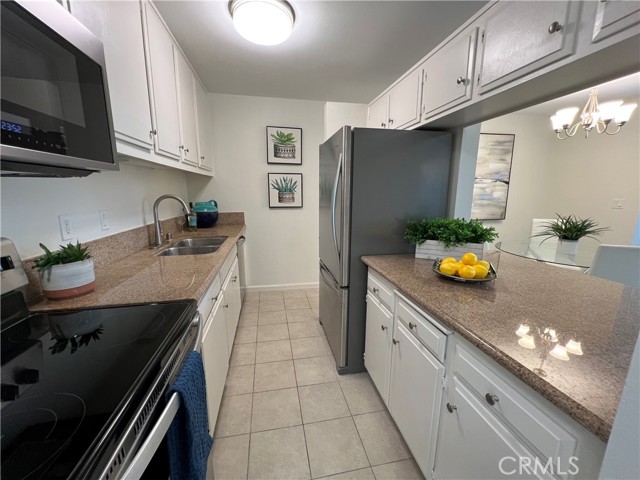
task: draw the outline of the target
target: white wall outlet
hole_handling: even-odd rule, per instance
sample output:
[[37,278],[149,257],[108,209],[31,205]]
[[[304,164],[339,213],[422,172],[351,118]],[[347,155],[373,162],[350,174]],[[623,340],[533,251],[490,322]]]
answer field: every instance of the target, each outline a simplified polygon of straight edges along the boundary
[[73,231],[73,227],[70,215],[59,215],[59,223],[61,235],[61,240],[71,240],[75,236]]
[[99,216],[101,228],[104,232],[104,230],[108,230],[110,228],[108,212],[106,211],[99,211]]
[[617,209],[623,209],[624,207],[624,199],[613,199],[612,202],[612,207],[610,208]]

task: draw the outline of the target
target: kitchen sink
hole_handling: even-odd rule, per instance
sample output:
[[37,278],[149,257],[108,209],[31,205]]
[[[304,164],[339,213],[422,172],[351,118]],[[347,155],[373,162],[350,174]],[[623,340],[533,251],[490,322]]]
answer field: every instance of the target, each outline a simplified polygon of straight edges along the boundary
[[183,247],[176,246],[168,248],[156,254],[156,256],[167,256],[190,255],[199,255],[213,253],[219,249],[219,245],[215,246],[212,245],[208,246],[181,246]]
[[173,247],[219,247],[229,237],[225,236],[215,236],[217,237],[201,238],[189,238],[183,239],[175,243]]

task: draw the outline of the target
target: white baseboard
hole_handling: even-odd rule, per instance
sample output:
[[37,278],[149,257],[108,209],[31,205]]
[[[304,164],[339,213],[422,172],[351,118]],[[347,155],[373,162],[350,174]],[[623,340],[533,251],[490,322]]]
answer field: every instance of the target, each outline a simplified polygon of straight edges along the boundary
[[252,286],[247,286],[245,292],[260,292],[278,290],[288,290],[311,289],[316,289],[320,287],[318,281],[313,283],[287,284],[266,285]]

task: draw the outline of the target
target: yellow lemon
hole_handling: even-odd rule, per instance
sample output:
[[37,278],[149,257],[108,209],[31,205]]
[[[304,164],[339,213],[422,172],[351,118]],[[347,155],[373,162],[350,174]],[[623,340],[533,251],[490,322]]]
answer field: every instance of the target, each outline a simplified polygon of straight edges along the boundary
[[481,265],[485,267],[488,270],[490,270],[490,263],[484,260],[478,260],[477,265]]
[[480,264],[476,264],[473,268],[475,269],[475,278],[481,279],[485,278],[488,274],[488,270],[485,266]]
[[465,266],[462,262],[461,262],[459,261],[455,263],[457,270],[458,273],[460,269],[461,268]]
[[447,275],[454,275],[457,271],[457,265],[451,262],[446,262],[448,263],[441,263],[439,269],[440,272]]
[[455,258],[451,257],[446,257],[448,258],[444,258],[441,262],[441,264],[452,262],[457,262],[457,260]]
[[466,265],[459,269],[458,273],[460,277],[467,279],[472,279],[475,277],[476,273],[474,266],[468,265]]
[[466,252],[462,257],[460,261],[466,265],[471,265],[471,266],[475,265],[478,261],[477,257],[474,253],[470,252]]

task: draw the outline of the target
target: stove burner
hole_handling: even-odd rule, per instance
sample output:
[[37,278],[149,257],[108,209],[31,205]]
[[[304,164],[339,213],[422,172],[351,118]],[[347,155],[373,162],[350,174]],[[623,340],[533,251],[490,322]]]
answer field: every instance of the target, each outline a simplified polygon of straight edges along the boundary
[[86,407],[83,399],[76,395],[68,393],[49,393],[20,399],[2,410],[2,449],[3,453],[2,472],[4,478],[37,478],[39,471],[48,465],[71,441],[83,422],[86,412]]

